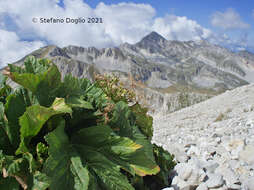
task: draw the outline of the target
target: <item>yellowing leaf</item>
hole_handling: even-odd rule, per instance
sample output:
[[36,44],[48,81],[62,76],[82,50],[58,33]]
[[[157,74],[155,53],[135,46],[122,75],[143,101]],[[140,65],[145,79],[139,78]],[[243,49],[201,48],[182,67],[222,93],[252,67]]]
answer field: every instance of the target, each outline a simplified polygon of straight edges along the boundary
[[20,117],[19,121],[20,127],[21,125],[20,132],[21,142],[17,151],[16,150],[16,154],[19,154],[23,152],[28,152],[27,145],[30,142],[31,138],[37,135],[43,126],[48,120],[52,116],[60,114],[67,113],[71,114],[72,113],[72,109],[67,105],[65,103],[63,98],[56,98],[51,107],[49,108],[38,105],[34,105],[27,108],[26,112]]

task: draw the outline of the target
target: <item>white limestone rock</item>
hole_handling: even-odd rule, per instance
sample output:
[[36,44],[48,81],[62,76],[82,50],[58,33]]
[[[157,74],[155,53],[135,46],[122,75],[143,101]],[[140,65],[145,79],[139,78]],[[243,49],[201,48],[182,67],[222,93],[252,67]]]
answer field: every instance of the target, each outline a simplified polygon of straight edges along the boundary
[[206,182],[207,186],[209,189],[214,188],[222,187],[224,184],[223,176],[220,174],[209,174],[208,176],[208,180]]
[[243,188],[245,188],[247,190],[254,190],[254,177],[251,177],[247,179],[243,182]]
[[202,182],[204,183],[202,183],[198,186],[196,190],[208,190],[208,188],[206,184],[207,183]]
[[245,161],[246,162],[250,165],[254,165],[254,146],[252,145],[247,145],[245,148],[245,149],[240,152],[240,156],[241,160]]

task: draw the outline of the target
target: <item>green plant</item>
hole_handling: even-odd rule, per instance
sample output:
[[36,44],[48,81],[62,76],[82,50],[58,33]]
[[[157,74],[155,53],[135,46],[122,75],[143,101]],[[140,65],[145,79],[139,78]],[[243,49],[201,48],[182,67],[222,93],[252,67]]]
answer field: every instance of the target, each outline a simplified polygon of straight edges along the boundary
[[113,76],[107,75],[102,75],[96,74],[95,76],[95,80],[98,87],[102,88],[105,94],[113,100],[114,102],[123,101],[127,103],[129,102],[133,102],[135,98],[135,95],[133,91],[129,89],[125,88],[124,88],[119,79],[119,78],[114,75]]
[[188,88],[184,89],[179,93],[178,98],[179,108],[181,109],[187,107],[191,105],[189,97],[189,94],[187,89]]
[[[59,189],[68,190],[98,190],[102,189],[109,190],[153,189],[167,186],[167,175],[174,165],[173,158],[168,152],[150,143],[152,135],[152,118],[147,115],[147,109],[143,108],[137,103],[132,106],[127,105],[129,95],[118,96],[118,93],[111,93],[115,85],[102,85],[100,80],[92,84],[88,79],[77,79],[68,74],[61,81],[61,75],[56,66],[48,60],[44,59],[38,60],[30,56],[24,63],[24,68],[9,64],[9,69],[5,73],[12,80],[21,86],[14,91],[6,82],[7,78],[0,75],[0,167],[2,174],[0,178],[0,189],[11,190],[25,189],[40,190],[55,190]],[[153,184],[146,180],[150,178],[154,178]],[[127,92],[122,90],[120,94]]]

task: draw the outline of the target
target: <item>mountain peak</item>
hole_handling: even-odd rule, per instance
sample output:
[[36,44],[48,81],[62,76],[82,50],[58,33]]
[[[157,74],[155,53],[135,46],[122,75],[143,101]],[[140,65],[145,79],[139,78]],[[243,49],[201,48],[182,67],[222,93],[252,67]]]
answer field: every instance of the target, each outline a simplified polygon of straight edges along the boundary
[[142,39],[141,41],[134,45],[140,48],[149,50],[150,53],[160,52],[163,47],[164,49],[166,42],[167,44],[167,40],[159,34],[158,33],[153,31]]
[[141,41],[146,41],[155,42],[162,41],[166,41],[166,39],[162,36],[156,32],[154,31],[152,32],[143,38]]

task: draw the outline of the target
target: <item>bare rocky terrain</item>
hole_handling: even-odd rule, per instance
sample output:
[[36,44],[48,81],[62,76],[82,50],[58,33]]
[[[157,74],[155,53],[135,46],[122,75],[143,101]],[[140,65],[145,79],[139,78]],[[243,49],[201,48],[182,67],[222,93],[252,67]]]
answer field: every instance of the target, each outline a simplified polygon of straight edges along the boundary
[[[228,90],[254,82],[254,55],[248,51],[234,52],[220,46],[209,43],[206,41],[169,41],[156,32],[152,32],[135,44],[124,43],[117,47],[104,48],[88,47],[69,46],[61,48],[53,45],[46,46],[35,51],[13,64],[22,65],[27,56],[32,55],[38,58],[49,58],[56,64],[63,76],[67,74],[71,74],[79,78],[86,77],[93,80],[95,74],[114,74],[120,77],[123,82],[124,80],[127,86],[131,86],[130,81],[143,84],[134,90],[139,96],[144,97],[139,99],[143,103],[149,107],[151,111],[169,113],[199,102]],[[188,97],[182,93],[187,91]],[[182,98],[183,94],[186,97]]]
[[157,114],[154,117],[154,131],[153,142],[161,146],[165,149],[174,154],[178,164],[175,168],[175,174],[172,174],[172,187],[168,190],[198,189],[196,190],[215,189],[237,189],[250,190],[254,189],[254,83],[229,91],[205,101],[167,115]]
[[[126,87],[133,87],[142,104],[149,107],[150,112],[154,117],[154,134],[153,141],[175,155],[175,159],[178,163],[172,176],[172,183],[168,190],[182,190],[233,189],[254,190],[254,84],[254,54],[245,51],[239,52],[232,52],[225,48],[203,41],[188,41],[184,42],[176,41],[168,41],[156,32],[152,32],[136,44],[125,43],[116,47],[98,49],[94,47],[87,47],[69,46],[62,48],[53,45],[44,47],[29,54],[39,58],[49,58],[56,64],[62,75],[71,74],[79,78],[86,77],[93,81],[95,74],[114,74],[122,80]],[[22,65],[27,56],[13,64]],[[13,87],[17,85],[9,81]]]

